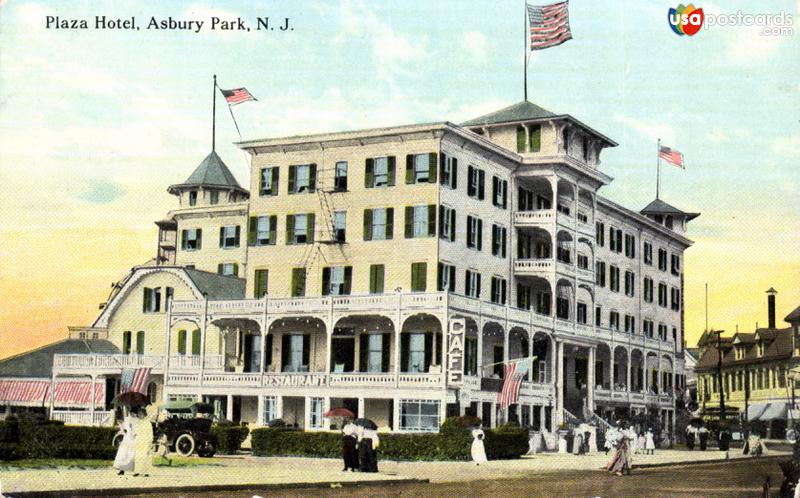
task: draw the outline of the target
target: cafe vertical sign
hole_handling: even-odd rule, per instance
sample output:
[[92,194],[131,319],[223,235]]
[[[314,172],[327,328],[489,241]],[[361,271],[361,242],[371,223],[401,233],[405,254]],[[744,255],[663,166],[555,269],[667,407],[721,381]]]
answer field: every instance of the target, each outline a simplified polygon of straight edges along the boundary
[[464,359],[464,348],[466,328],[466,323],[464,318],[454,318],[449,320],[449,325],[447,347],[447,386],[459,387],[463,385]]

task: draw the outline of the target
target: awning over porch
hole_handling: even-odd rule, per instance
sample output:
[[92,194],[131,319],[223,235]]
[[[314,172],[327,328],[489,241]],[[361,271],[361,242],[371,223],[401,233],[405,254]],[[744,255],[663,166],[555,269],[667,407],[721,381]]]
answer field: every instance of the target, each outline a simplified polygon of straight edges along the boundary
[[788,415],[788,403],[784,402],[778,402],[774,403],[755,404],[748,406],[747,417],[749,421],[759,420],[762,421],[766,421],[782,419],[786,419]]
[[48,396],[50,384],[49,380],[0,380],[0,403],[6,404],[38,402],[44,404],[48,400]]
[[[50,380],[10,380],[0,379],[0,404],[35,404],[48,405],[50,401]],[[54,390],[54,405],[59,406],[90,406],[92,402],[92,383],[86,379],[79,381],[60,381],[55,383]],[[103,406],[105,402],[105,382],[97,382],[94,386],[94,401],[96,406]]]

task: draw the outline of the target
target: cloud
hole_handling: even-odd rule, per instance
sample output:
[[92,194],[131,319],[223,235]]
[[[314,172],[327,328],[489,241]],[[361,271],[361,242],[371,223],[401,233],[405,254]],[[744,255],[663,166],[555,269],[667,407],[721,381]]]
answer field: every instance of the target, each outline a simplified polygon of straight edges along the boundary
[[468,31],[470,32],[465,32],[460,35],[460,45],[466,53],[466,54],[472,58],[472,62],[482,62],[486,60],[487,52],[487,37],[482,33],[474,31]]
[[647,121],[617,113],[613,118],[614,122],[627,126],[639,134],[654,141],[660,138],[666,142],[670,142],[674,141],[674,130],[672,126],[654,121]]
[[800,134],[795,134],[790,136],[779,137],[775,139],[772,144],[772,150],[775,154],[787,157],[796,158],[798,149],[800,151]]
[[114,182],[103,179],[93,179],[88,182],[88,188],[83,192],[78,195],[78,198],[94,204],[106,204],[111,202],[121,196],[125,190],[122,186]]

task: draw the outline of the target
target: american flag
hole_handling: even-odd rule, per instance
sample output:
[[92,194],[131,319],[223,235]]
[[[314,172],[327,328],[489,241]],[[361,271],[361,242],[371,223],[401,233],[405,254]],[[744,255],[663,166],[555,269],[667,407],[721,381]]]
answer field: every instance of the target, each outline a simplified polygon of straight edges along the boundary
[[568,40],[572,39],[569,23],[568,1],[547,5],[533,5],[527,4],[528,14],[530,26],[530,32],[531,50],[539,50],[548,48],[562,44]]
[[229,90],[220,89],[228,104],[230,105],[234,105],[248,101],[253,100],[258,100],[245,88],[237,88]]
[[497,397],[497,401],[499,409],[504,409],[513,404],[518,402],[519,393],[522,381],[529,369],[531,364],[531,358],[512,360],[504,365],[504,376],[502,385]]
[[685,169],[683,158],[683,154],[676,150],[663,146],[659,146],[659,158],[671,163],[677,166]]
[[135,369],[129,368],[125,368],[122,370],[120,386],[120,393],[131,392],[136,392],[147,395],[147,388],[150,371],[150,368],[144,367]]

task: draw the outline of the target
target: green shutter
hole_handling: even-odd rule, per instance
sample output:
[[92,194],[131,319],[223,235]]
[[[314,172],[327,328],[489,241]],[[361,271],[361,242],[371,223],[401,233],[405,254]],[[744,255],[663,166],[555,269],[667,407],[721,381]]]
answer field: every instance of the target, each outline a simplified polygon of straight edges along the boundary
[[436,237],[436,205],[431,204],[427,206],[428,222],[428,236],[432,237]]
[[384,265],[379,264],[375,264],[370,266],[370,293],[375,294],[379,294],[383,293],[384,289]]
[[132,340],[131,333],[130,331],[125,331],[123,334],[123,345],[122,350],[123,354],[129,354],[131,350],[131,344]]
[[517,153],[524,153],[526,144],[526,133],[524,127],[521,126],[516,129],[517,145]]
[[451,292],[455,292],[455,286],[456,270],[455,266],[450,266],[449,268],[450,274],[449,285],[449,289]]
[[217,269],[217,274],[222,275],[223,273],[223,264],[221,263],[219,263]]
[[455,209],[451,209],[450,212],[450,223],[451,227],[450,236],[450,241],[455,241],[456,239],[456,213]]
[[478,178],[479,179],[478,184],[478,198],[479,200],[483,200],[485,196],[484,197],[485,185],[485,172],[482,170],[477,170]]
[[393,216],[394,208],[386,208],[386,216],[385,237],[388,241],[393,238]]
[[178,330],[178,343],[177,347],[178,353],[182,355],[186,354],[186,330]]
[[143,312],[147,312],[150,311],[149,306],[150,302],[152,298],[152,289],[148,288],[144,288],[143,297]]
[[273,215],[269,217],[269,233],[268,238],[269,236],[268,244],[272,245],[276,244],[277,215]]
[[292,268],[292,297],[299,297],[304,296],[305,292],[305,268]]
[[317,165],[313,163],[309,165],[309,187],[308,192],[314,192],[316,187],[316,177]]
[[248,245],[252,246],[256,244],[257,229],[258,217],[254,216],[249,217],[248,236]]
[[395,186],[396,168],[396,156],[387,156],[387,163],[388,165],[387,170],[388,174],[387,175],[387,186]]
[[529,151],[532,152],[539,152],[541,145],[541,126],[534,126],[530,128]]
[[444,231],[445,209],[444,205],[440,205],[439,208],[439,228],[438,232],[440,238],[445,236]]
[[359,335],[359,372],[366,372],[368,365],[368,345],[369,335],[365,333]]
[[310,212],[307,216],[307,243],[313,243],[314,239],[315,221],[315,214]]
[[429,163],[429,183],[437,183],[437,171],[438,173],[437,164],[437,153],[428,153]]
[[187,231],[188,230],[185,229],[181,230],[181,249],[185,250],[187,247]]
[[482,220],[478,218],[477,223],[477,231],[478,229],[477,238],[477,247],[478,251],[482,251],[482,235],[483,231],[482,226]]
[[427,263],[412,263],[411,268],[411,288],[412,292],[422,292],[426,291],[427,269]]
[[196,248],[197,250],[201,249],[202,245],[202,229],[197,229],[196,232],[197,239],[196,244]]
[[502,208],[505,209],[507,208],[507,199],[508,183],[506,180],[502,180],[503,191],[502,192]]
[[451,165],[450,184],[451,188],[456,189],[458,184],[457,177],[457,158],[453,157],[451,163],[452,167]]
[[294,233],[295,219],[294,215],[286,215],[286,245],[294,245]]
[[352,266],[347,266],[344,270],[344,287],[343,294],[348,296],[351,292],[352,282]]
[[371,158],[367,158],[365,162],[365,188],[372,188],[374,181],[374,160]]
[[234,246],[236,247],[240,247],[240,241],[241,229],[240,225],[236,225],[235,228],[235,242]]
[[224,247],[224,227],[220,227],[219,236],[219,246],[220,248]]
[[238,263],[233,263],[233,275],[238,277],[239,267]]
[[254,295],[255,298],[261,298],[267,293],[268,275],[268,270],[262,269],[257,269],[255,272]]
[[445,174],[445,166],[447,162],[447,156],[442,152],[440,152],[439,157],[439,176],[444,182]]
[[381,365],[381,372],[388,372],[390,363],[390,354],[391,340],[392,334],[388,333],[383,333],[381,341],[382,350]]
[[137,332],[136,341],[136,348],[137,354],[141,354],[140,355],[144,354],[145,348],[145,335],[144,331],[139,331]]
[[324,267],[322,274],[322,284],[321,295],[330,295],[330,275],[331,271],[330,267]]
[[406,157],[406,165],[405,184],[414,184],[414,155],[408,154]]
[[273,169],[272,167],[272,182],[271,189],[272,195],[278,195],[279,181],[279,171],[280,171],[278,167],[274,167]]
[[363,226],[363,240],[366,241],[372,240],[372,209],[364,209]]
[[200,352],[201,346],[201,334],[199,329],[194,329],[192,332],[192,336],[191,355],[199,355],[201,351]]
[[296,185],[296,166],[289,166],[288,194],[289,193],[290,194],[294,193]]
[[405,206],[405,238],[413,238],[413,224],[414,208],[411,206]]

